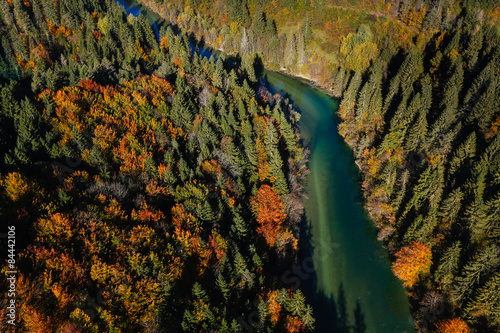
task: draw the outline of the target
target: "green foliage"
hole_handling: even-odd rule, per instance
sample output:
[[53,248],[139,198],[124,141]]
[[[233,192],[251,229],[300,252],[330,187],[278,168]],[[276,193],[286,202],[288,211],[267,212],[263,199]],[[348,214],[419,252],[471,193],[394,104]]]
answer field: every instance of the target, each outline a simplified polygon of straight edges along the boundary
[[435,274],[436,279],[437,279],[445,286],[449,286],[453,281],[458,270],[460,262],[461,246],[461,241],[456,241],[453,245],[446,250],[441,258],[439,266]]
[[253,31],[258,34],[264,34],[266,31],[266,23],[267,23],[265,15],[263,11],[259,8],[258,8],[256,12],[254,14],[252,25]]
[[[488,27],[469,17],[462,32],[458,27],[439,31],[425,46],[425,54],[420,47],[413,46],[390,59],[379,58],[366,70],[356,73],[343,93],[338,113],[343,122],[339,125],[339,132],[353,149],[362,172],[367,208],[379,228],[379,238],[388,240],[390,248],[399,249],[414,241],[419,241],[432,248],[433,256],[439,258],[426,281],[422,283],[422,290],[438,289],[453,300],[448,310],[460,315],[479,330],[498,329],[498,322],[494,316],[497,300],[494,274],[500,267],[498,256],[500,202],[496,169],[499,159],[499,113],[497,80],[500,64],[496,62],[497,54],[492,44],[497,36],[488,41],[482,37],[490,31]],[[348,58],[357,44],[370,39],[370,33],[357,31],[344,37],[340,51]],[[431,11],[423,28],[430,29],[429,22],[438,20],[436,11]],[[382,115],[377,132],[370,117]],[[334,88],[338,91],[342,85],[340,82]],[[423,291],[415,288],[417,294]]]

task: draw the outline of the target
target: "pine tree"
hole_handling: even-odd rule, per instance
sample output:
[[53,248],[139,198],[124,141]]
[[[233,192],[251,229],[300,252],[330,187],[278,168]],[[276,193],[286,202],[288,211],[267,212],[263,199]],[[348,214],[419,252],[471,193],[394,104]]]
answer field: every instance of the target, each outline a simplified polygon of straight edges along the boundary
[[300,317],[306,309],[305,304],[305,298],[303,294],[299,288],[294,294],[293,297],[289,298],[287,302],[286,303],[286,310],[293,314],[291,315],[296,315]]
[[252,82],[257,82],[257,79],[254,66],[254,56],[250,54],[249,54],[242,56],[242,67],[246,72],[248,79]]
[[465,59],[467,63],[467,67],[474,70],[479,57],[479,53],[483,46],[483,31],[484,30],[480,29],[476,32],[470,32],[468,36],[466,44],[464,48],[465,50],[463,53]]
[[463,164],[475,157],[476,153],[476,133],[472,132],[469,136],[466,141],[461,144],[451,160],[450,165],[448,171],[450,176],[455,174]]
[[277,30],[276,25],[273,19],[272,18],[268,18],[266,22],[266,28],[265,32],[267,36],[267,38],[270,38],[277,37]]
[[264,34],[266,30],[266,20],[264,12],[259,8],[258,8],[254,15],[252,26],[254,32],[258,34]]
[[303,34],[305,42],[305,44],[307,44],[311,41],[312,37],[312,31],[311,16],[310,12],[306,12],[306,16],[304,22],[302,30],[303,30]]
[[358,90],[361,84],[361,72],[357,71],[351,80],[347,89],[344,94],[338,111],[339,115],[342,119],[353,119],[350,117],[353,117],[356,103],[356,99],[358,94]]
[[234,259],[234,271],[237,277],[243,278],[244,275],[247,269],[247,265],[245,260],[238,250],[236,253]]
[[344,89],[344,84],[346,73],[345,74],[345,69],[341,66],[336,73],[334,81],[334,84],[332,88],[332,94],[336,97],[341,97]]
[[360,92],[356,108],[356,122],[378,119],[378,122],[382,121],[381,117],[382,101],[382,96],[381,92],[382,88],[382,70],[380,62],[377,61],[371,68],[371,74],[369,80],[364,85]]
[[219,57],[217,60],[214,73],[213,74],[213,82],[214,86],[220,89],[223,87],[223,79],[225,75],[222,59]]
[[28,13],[26,11],[21,0],[14,0],[13,3],[14,7],[13,10],[14,16],[19,27],[23,30],[26,35],[29,35],[31,30],[33,26],[33,24]]
[[280,46],[280,42],[277,36],[272,36],[269,45],[269,56],[273,63],[276,63],[281,64],[282,62],[282,54]]
[[246,28],[243,28],[243,31],[242,36],[240,49],[243,54],[246,54],[250,52],[250,44],[248,35],[246,31]]
[[462,247],[460,241],[457,241],[445,251],[441,259],[440,258],[440,263],[434,275],[436,280],[440,282],[444,287],[449,287],[454,280],[459,267],[461,251]]
[[2,14],[3,20],[7,26],[11,27],[11,29],[15,29],[17,34],[18,33],[17,26],[16,26],[14,21],[14,17],[11,11],[9,3],[5,2],[1,2],[0,7]]
[[483,250],[475,254],[473,258],[464,266],[462,275],[456,279],[456,283],[452,291],[452,294],[455,302],[459,305],[464,304],[466,300],[468,300],[471,295],[481,281],[487,274],[491,273],[492,270],[497,268],[500,261],[498,250],[493,243]]
[[302,315],[301,316],[301,320],[308,329],[313,329],[315,321],[314,316],[313,318],[313,313],[312,309],[310,305],[306,305]]
[[241,6],[240,4],[241,16],[241,22],[245,25],[249,24],[251,21],[251,19],[247,3],[247,0],[243,0]]
[[196,282],[193,286],[192,290],[192,294],[196,299],[201,300],[208,303],[209,299],[206,293],[198,282]]
[[479,206],[474,210],[470,210],[467,212],[471,217],[471,238],[476,242],[481,243],[488,239],[497,239],[500,234],[500,223],[499,219],[500,207],[500,195],[497,194],[494,198],[485,203],[481,200],[479,200],[473,204]]
[[428,129],[427,118],[427,114],[422,111],[413,125],[409,130],[407,138],[405,144],[405,150],[410,152],[415,151],[422,147],[423,143],[424,143],[427,136]]
[[208,201],[205,201],[200,211],[200,213],[199,215],[202,220],[209,222],[215,222],[215,215]]
[[441,22],[441,16],[442,16],[441,12],[441,8],[438,6],[434,6],[427,14],[423,22],[423,28],[428,30],[432,29],[436,29],[436,27],[439,27]]
[[457,188],[451,192],[448,196],[442,203],[440,206],[439,211],[440,216],[450,221],[455,221],[458,217],[458,215],[462,206],[461,201],[463,200],[464,196],[460,189],[461,188]]
[[402,90],[405,95],[411,92],[414,83],[420,76],[424,72],[423,61],[423,57],[421,52],[415,48],[411,48],[408,54],[400,68],[397,75],[400,77],[400,85]]
[[477,295],[474,300],[469,303],[465,310],[466,316],[474,321],[474,318],[486,317],[490,321],[491,325],[500,325],[500,273],[496,273],[478,290]]
[[246,235],[247,237],[248,230],[245,222],[239,213],[233,212],[234,216],[232,229],[234,228],[235,233],[237,234],[239,238],[243,239]]

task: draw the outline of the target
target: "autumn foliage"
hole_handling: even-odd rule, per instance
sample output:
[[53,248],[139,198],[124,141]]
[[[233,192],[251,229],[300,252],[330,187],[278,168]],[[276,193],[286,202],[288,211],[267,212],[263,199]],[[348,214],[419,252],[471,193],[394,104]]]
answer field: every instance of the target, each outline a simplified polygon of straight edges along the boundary
[[[1,8],[0,22],[9,32],[1,48],[0,66],[3,71],[0,99],[0,216],[16,227],[16,235],[20,241],[16,249],[18,276],[16,284],[17,332],[156,332],[165,327],[174,332],[220,332],[241,330],[237,319],[256,310],[248,300],[260,298],[269,314],[261,324],[266,331],[312,331],[312,310],[293,312],[285,305],[294,295],[283,291],[284,285],[276,270],[268,271],[269,266],[296,260],[297,243],[298,228],[293,228],[285,212],[289,207],[279,194],[293,192],[300,198],[301,189],[289,189],[286,175],[270,176],[272,163],[306,166],[294,117],[289,117],[281,110],[293,111],[288,102],[278,97],[268,103],[256,96],[245,70],[235,67],[230,76],[226,70],[230,65],[193,54],[186,36],[178,36],[170,29],[158,28],[159,37],[144,17],[127,16],[120,4],[95,2],[30,0],[25,2],[11,1]],[[0,319],[5,322],[7,298],[0,300]],[[266,128],[274,124],[272,147],[266,138]],[[0,290],[7,288],[6,270],[1,270]],[[305,310],[306,299],[302,298],[293,302]],[[300,175],[293,178],[296,184],[304,182]],[[268,111],[276,106],[272,118]]]
[[276,241],[277,236],[282,223],[286,217],[281,199],[275,190],[271,187],[267,185],[262,185],[259,189],[257,194],[251,199],[251,206],[254,213],[257,217],[257,221],[259,225],[257,232],[264,237],[268,245],[274,246]]
[[421,242],[413,242],[408,246],[403,248],[395,254],[396,260],[392,265],[392,269],[398,278],[404,281],[404,286],[411,287],[417,283],[423,275],[428,274],[432,265],[430,248]]
[[449,319],[442,321],[440,321],[437,325],[437,333],[467,333],[469,332],[469,328],[466,322],[459,318],[452,318],[454,319]]
[[14,172],[12,173],[8,173],[5,177],[0,184],[4,186],[7,196],[14,202],[18,200],[25,194],[29,191],[29,186],[25,178],[20,173]]

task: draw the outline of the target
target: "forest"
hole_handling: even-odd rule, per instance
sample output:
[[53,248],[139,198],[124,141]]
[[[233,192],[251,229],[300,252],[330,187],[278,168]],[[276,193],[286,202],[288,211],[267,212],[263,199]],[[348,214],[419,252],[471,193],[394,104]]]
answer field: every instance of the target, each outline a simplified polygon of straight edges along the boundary
[[500,328],[500,134],[500,24],[500,7],[496,1],[465,0],[459,1],[404,0],[398,1],[301,0],[297,1],[231,0],[210,2],[201,0],[140,0],[173,24],[215,48],[247,58],[260,57],[267,67],[310,79],[340,99],[340,107],[336,115],[339,120],[339,133],[351,148],[361,173],[365,207],[378,229],[378,238],[385,243],[391,255],[393,273],[402,280],[410,298],[418,332],[497,332]]
[[456,24],[462,25],[438,32],[425,46],[423,51],[414,47],[393,57],[388,63],[378,57],[366,72],[356,71],[343,94],[338,114],[342,121],[338,130],[353,150],[362,173],[366,208],[379,229],[379,239],[384,240],[395,255],[393,270],[409,289],[411,300],[419,310],[417,324],[435,309],[441,308],[453,329],[437,324],[437,332],[466,332],[469,326],[479,331],[494,332],[500,328],[500,247],[500,134],[500,89],[500,37],[495,27],[481,24],[473,13],[466,11]]
[[347,84],[350,75],[358,70],[365,71],[377,57],[382,57],[387,63],[401,49],[408,50],[413,44],[421,49],[438,31],[453,30],[458,19],[464,18],[463,10],[470,11],[479,16],[482,23],[496,26],[500,25],[500,11],[497,0],[396,0],[219,0],[215,1],[199,0],[137,0],[142,4],[146,5],[179,29],[214,48],[229,54],[237,54],[251,58],[257,55],[263,59],[267,68],[305,77],[325,88],[332,89],[333,96],[340,97],[343,90],[339,83]]
[[[313,312],[301,289],[286,289],[280,275],[295,262],[299,246],[303,183],[307,171],[307,150],[300,144],[297,123],[299,115],[285,99],[257,86],[253,64],[231,68],[222,57],[202,58],[184,34],[176,34],[169,28],[157,31],[141,16],[128,15],[115,1],[79,0],[1,1],[0,98],[0,219],[3,227],[16,226],[16,326],[6,325],[8,297],[0,298],[1,332],[185,332],[304,332],[314,330]],[[1,265],[1,290],[8,290],[8,265]]]
[[[307,147],[302,146],[297,122],[300,116],[288,101],[260,86],[254,64],[260,59],[266,67],[312,80],[340,99],[338,132],[350,147],[362,175],[363,203],[390,254],[393,272],[406,287],[418,332],[499,332],[500,323],[500,8],[495,0],[405,0],[401,1],[307,0],[139,0],[170,22],[172,27],[156,31],[143,16],[133,17],[114,1],[80,0],[8,0],[0,2],[0,133],[0,218],[3,228],[16,225],[18,332],[156,332],[165,327],[176,332],[301,332],[314,330],[314,314],[301,289],[288,290],[279,276],[296,261],[301,243],[302,196],[307,167]],[[195,40],[241,58],[241,65],[230,65],[223,57],[202,58],[191,41]],[[2,266],[1,290],[8,290],[7,266]],[[0,317],[5,321],[8,298],[0,299]]]

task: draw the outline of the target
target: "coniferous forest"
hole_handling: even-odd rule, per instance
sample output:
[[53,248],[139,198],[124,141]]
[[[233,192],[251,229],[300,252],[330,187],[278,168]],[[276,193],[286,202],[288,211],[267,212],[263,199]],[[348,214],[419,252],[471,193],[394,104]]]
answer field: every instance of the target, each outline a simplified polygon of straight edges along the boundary
[[[499,332],[500,322],[500,5],[494,0],[358,0],[139,0],[169,22],[171,26],[155,30],[143,16],[133,17],[113,0],[8,0],[0,2],[0,218],[3,231],[14,224],[16,232],[15,261],[16,266],[17,332],[314,332],[314,312],[301,289],[289,290],[281,275],[296,262],[302,245],[303,199],[308,153],[300,138],[298,124],[300,116],[287,99],[272,93],[260,82],[255,64],[307,78],[339,99],[338,133],[351,149],[360,173],[364,205],[390,255],[393,272],[407,289],[417,332]],[[195,50],[197,42],[236,56],[237,64],[225,62],[225,56],[204,58]],[[0,308],[2,323],[7,322],[9,299],[1,295]],[[9,290],[8,265],[2,266],[1,290]],[[7,238],[0,238],[1,248],[7,248]]]
[[[352,148],[363,173],[363,187],[367,209],[379,228],[379,239],[384,239],[395,254],[392,270],[414,294],[413,298],[423,316],[434,307],[443,306],[451,317],[456,316],[485,331],[494,331],[500,328],[500,137],[498,133],[500,122],[500,54],[498,34],[473,22],[464,23],[462,30],[447,30],[436,34],[422,51],[413,47],[396,57],[388,65],[378,57],[365,73],[356,72],[344,93],[338,115],[343,120],[338,130]],[[455,319],[456,330],[440,330],[446,332],[460,332],[459,319]]]

